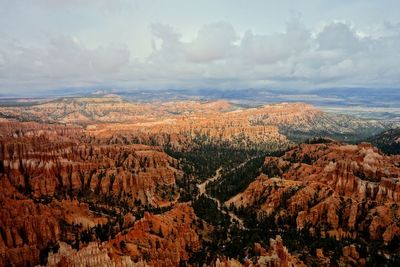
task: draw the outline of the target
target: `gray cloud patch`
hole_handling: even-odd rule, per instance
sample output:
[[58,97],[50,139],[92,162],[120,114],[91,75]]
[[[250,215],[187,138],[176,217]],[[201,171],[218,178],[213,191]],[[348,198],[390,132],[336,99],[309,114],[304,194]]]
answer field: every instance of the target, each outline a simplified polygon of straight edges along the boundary
[[297,16],[286,22],[285,31],[267,34],[255,33],[252,29],[240,34],[229,22],[218,22],[205,25],[189,40],[183,41],[180,32],[167,24],[153,24],[150,28],[154,41],[152,54],[143,59],[136,59],[131,56],[132,52],[125,45],[110,43],[90,48],[75,37],[61,36],[51,39],[43,46],[28,45],[18,40],[4,38],[0,39],[0,84],[3,91],[12,89],[48,88],[76,86],[92,86],[108,84],[125,87],[158,88],[179,87],[193,88],[212,87],[216,88],[273,87],[309,88],[316,87],[359,86],[374,87],[383,86],[396,87],[400,82],[400,37],[399,24],[386,22],[382,26],[389,30],[387,34],[376,36],[366,33],[358,35],[356,26],[341,22],[327,23],[321,30],[307,28]]

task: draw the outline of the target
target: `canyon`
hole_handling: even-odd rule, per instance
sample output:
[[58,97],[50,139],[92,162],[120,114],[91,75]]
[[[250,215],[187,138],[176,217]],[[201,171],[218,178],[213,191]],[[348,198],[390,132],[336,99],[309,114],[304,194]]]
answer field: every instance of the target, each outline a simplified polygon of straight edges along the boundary
[[[392,147],[396,140],[395,123],[324,112],[313,106],[302,103],[284,103],[247,107],[221,100],[213,101],[192,100],[157,102],[130,102],[116,95],[107,95],[100,97],[74,97],[45,101],[35,104],[0,108],[0,266],[296,266],[320,265],[325,266],[362,266],[376,264],[394,265],[399,262],[400,214],[400,155],[386,152],[381,144],[372,140],[386,140]],[[378,148],[362,140],[372,141]]]
[[[399,156],[388,156],[383,154],[371,145],[366,143],[355,145],[343,144],[327,139],[325,144],[302,144],[292,148],[280,157],[266,157],[263,166],[263,172],[249,185],[247,189],[225,202],[226,206],[234,210],[250,210],[255,213],[256,219],[261,222],[277,225],[283,229],[287,227],[296,227],[298,232],[307,231],[313,235],[332,238],[336,240],[362,240],[362,242],[380,242],[388,247],[397,246],[400,235],[399,219],[400,215],[399,203],[400,199],[400,173]],[[356,265],[364,265],[366,260],[358,256],[354,263]]]
[[160,145],[181,146],[186,148],[192,142],[205,137],[210,142],[228,142],[244,147],[261,147],[265,149],[280,149],[292,141],[304,140],[309,137],[322,136],[332,137],[348,141],[371,136],[391,127],[397,123],[386,123],[382,121],[362,119],[350,116],[324,112],[311,105],[302,103],[286,103],[272,104],[254,107],[245,107],[222,100],[208,101],[187,100],[164,102],[129,102],[116,95],[106,95],[101,97],[79,97],[63,98],[42,103],[24,106],[10,107],[0,107],[0,117],[10,120],[27,121],[33,121],[45,123],[59,123],[71,125],[82,125],[92,135],[103,137],[117,136],[125,140],[132,140]]

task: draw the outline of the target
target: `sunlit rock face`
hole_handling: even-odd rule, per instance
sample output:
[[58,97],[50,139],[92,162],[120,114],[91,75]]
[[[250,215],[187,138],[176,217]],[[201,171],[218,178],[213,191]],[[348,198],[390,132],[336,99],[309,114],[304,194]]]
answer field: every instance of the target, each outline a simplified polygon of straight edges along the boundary
[[153,215],[149,213],[145,214],[144,218],[137,222],[126,234],[118,235],[115,239],[110,241],[107,245],[115,256],[123,254],[129,256],[136,261],[143,260],[147,262],[150,266],[178,266],[180,262],[188,261],[191,253],[201,250],[201,240],[200,236],[203,230],[201,230],[203,222],[197,218],[192,207],[187,204],[178,204],[172,210],[161,215]]
[[400,215],[400,163],[398,157],[385,155],[369,144],[348,145],[332,142],[324,144],[303,144],[295,147],[287,152],[281,157],[267,157],[263,166],[264,173],[257,178],[246,190],[227,201],[226,205],[233,205],[237,207],[247,207],[257,210],[259,219],[270,217],[278,223],[293,222],[298,230],[307,229],[314,233],[318,232],[323,236],[330,236],[337,239],[362,237],[374,240],[382,240],[386,245],[400,238],[400,229],[397,222]]
[[270,239],[268,251],[256,242],[254,250],[260,255],[254,265],[252,264],[249,266],[279,266],[283,267],[290,266],[307,266],[295,256],[291,255],[288,251],[283,242],[281,236],[277,235],[275,239]]
[[[21,265],[38,264],[42,253],[62,240],[75,240],[74,225],[78,225],[80,230],[89,229],[108,222],[109,218],[100,212],[93,213],[93,203],[104,203],[111,210],[113,205],[127,209],[145,205],[156,207],[166,207],[175,202],[179,195],[175,182],[182,172],[176,169],[177,161],[166,154],[160,148],[143,145],[115,145],[85,135],[81,128],[31,123],[2,122],[0,129],[1,138],[0,143],[0,185],[0,207],[0,247],[2,254],[0,265],[14,264]],[[126,215],[124,227],[134,224],[135,219]]]
[[302,103],[284,103],[267,105],[255,108],[244,108],[222,100],[214,101],[180,101],[139,103],[129,102],[115,95],[105,97],[75,98],[64,98],[32,106],[10,107],[0,107],[0,116],[11,120],[59,123],[84,126],[88,133],[98,137],[113,137],[114,141],[125,142],[132,141],[154,145],[168,145],[175,148],[186,149],[199,140],[220,144],[228,141],[231,145],[249,148],[257,147],[268,150],[275,150],[284,148],[293,141],[303,140],[309,137],[318,136],[325,136],[334,137],[345,140],[352,140],[378,133],[386,128],[386,124],[376,121],[358,119],[354,117],[322,112],[314,106]]
[[179,204],[173,209],[161,215],[153,215],[148,213],[124,234],[120,234],[116,238],[102,244],[94,243],[89,244],[78,251],[63,243],[57,253],[50,253],[47,266],[70,266],[74,264],[83,264],[86,266],[178,266],[180,262],[186,262],[192,253],[201,250],[200,225],[202,223],[196,216],[192,208],[186,204]]
[[0,143],[0,155],[4,174],[13,186],[26,191],[35,198],[48,196],[53,197],[58,194],[68,195],[66,194],[92,192],[98,195],[110,195],[121,199],[125,197],[131,201],[139,200],[144,204],[149,203],[153,205],[164,204],[176,198],[175,178],[181,174],[175,168],[177,161],[164,153],[160,148],[143,145],[114,145],[85,136],[79,128],[54,131],[47,130],[45,125],[35,127],[43,127],[36,130],[27,129],[28,135],[23,129],[18,131],[19,135],[15,137],[13,133],[8,137],[2,139]]
[[192,102],[177,102],[180,109],[175,112],[168,111],[160,115],[138,118],[132,121],[117,125],[104,123],[93,123],[86,128],[93,135],[105,137],[113,136],[117,139],[139,140],[146,143],[154,143],[160,145],[169,145],[176,148],[186,148],[199,140],[220,144],[226,142],[234,146],[272,150],[284,149],[293,141],[305,140],[310,137],[321,136],[333,137],[345,140],[359,139],[384,130],[386,126],[382,122],[363,120],[353,117],[322,112],[314,106],[302,103],[287,103],[266,105],[256,108],[240,108],[224,102],[224,106],[219,101],[202,103]]
[[285,247],[281,236],[277,235],[276,238],[269,240],[268,249],[264,248],[261,244],[255,243],[253,248],[255,253],[258,254],[252,260],[246,259],[243,264],[236,260],[227,258],[218,258],[215,263],[215,266],[220,267],[240,267],[244,266],[251,267],[279,267],[302,266],[307,266],[295,256],[291,255],[286,247]]
[[59,266],[63,267],[72,266],[113,266],[136,267],[144,267],[149,266],[144,262],[133,262],[130,257],[126,256],[122,256],[117,259],[114,259],[109,256],[110,251],[104,246],[98,243],[91,243],[87,246],[83,248],[78,251],[66,243],[60,242],[60,247],[57,253],[50,253],[47,264],[46,266],[51,267]]

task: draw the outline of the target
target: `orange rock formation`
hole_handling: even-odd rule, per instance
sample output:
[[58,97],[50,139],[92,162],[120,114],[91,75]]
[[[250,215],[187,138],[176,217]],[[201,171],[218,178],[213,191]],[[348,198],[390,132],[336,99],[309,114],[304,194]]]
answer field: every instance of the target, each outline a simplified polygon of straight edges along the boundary
[[268,175],[263,174],[254,181],[246,190],[227,201],[226,205],[250,207],[257,209],[259,218],[273,215],[277,219],[294,219],[299,230],[305,228],[312,232],[319,231],[322,236],[330,236],[339,239],[347,237],[354,238],[362,236],[374,240],[382,240],[387,244],[400,237],[400,228],[397,222],[400,217],[400,170],[398,157],[384,155],[375,148],[368,144],[352,145],[345,145],[337,143],[328,144],[304,144],[294,148],[281,157],[266,157],[263,171]]

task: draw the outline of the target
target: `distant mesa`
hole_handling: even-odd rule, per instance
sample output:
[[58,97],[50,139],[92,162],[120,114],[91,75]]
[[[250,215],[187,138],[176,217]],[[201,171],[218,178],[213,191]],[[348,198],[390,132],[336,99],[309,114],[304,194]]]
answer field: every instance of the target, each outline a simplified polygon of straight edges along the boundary
[[[146,133],[161,132],[163,136],[168,135],[206,135],[214,139],[223,140],[238,140],[238,138],[245,140],[242,146],[251,146],[255,143],[263,143],[267,142],[279,144],[302,141],[315,137],[325,137],[348,141],[364,139],[390,128],[390,124],[381,121],[360,119],[355,117],[324,112],[311,105],[302,103],[282,103],[266,105],[256,108],[244,108],[223,100],[211,101],[192,101],[153,102],[141,103],[129,102],[118,96],[110,95],[99,97],[64,98],[36,105],[8,107],[0,107],[0,118],[17,121],[34,121],[46,123],[57,123],[86,126],[96,125],[97,133],[104,135],[108,132],[112,135],[116,131],[123,130],[137,132],[141,125],[146,125]],[[88,127],[94,135],[93,127]]]

